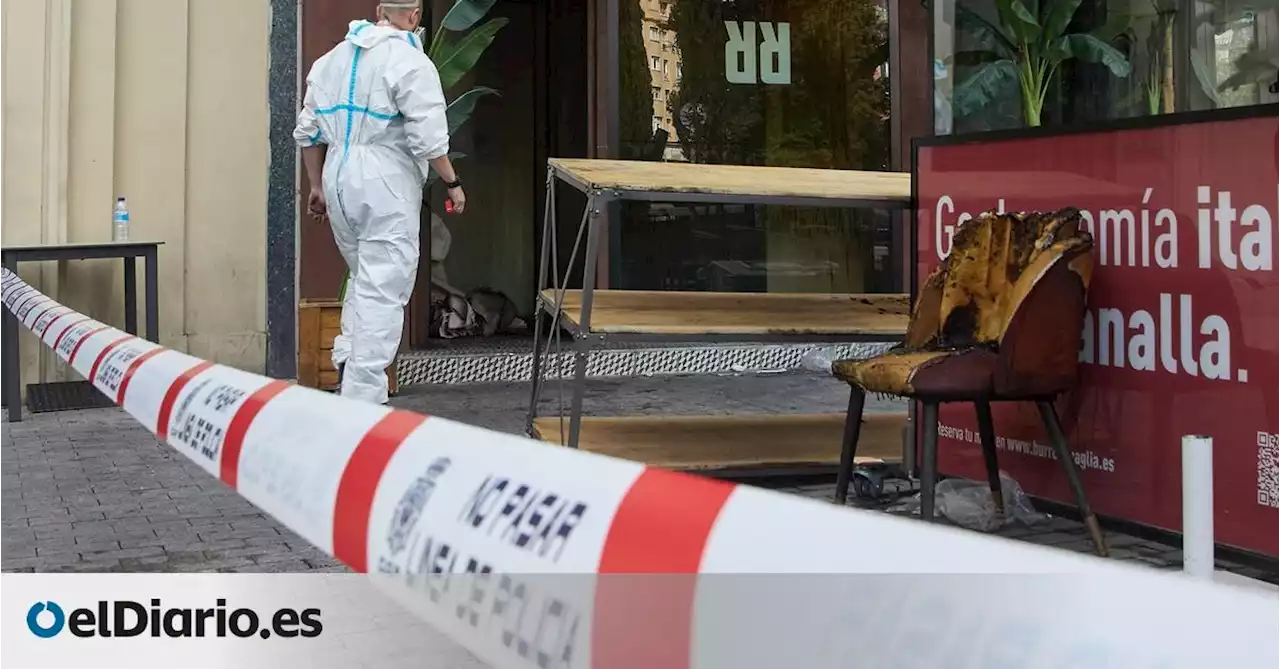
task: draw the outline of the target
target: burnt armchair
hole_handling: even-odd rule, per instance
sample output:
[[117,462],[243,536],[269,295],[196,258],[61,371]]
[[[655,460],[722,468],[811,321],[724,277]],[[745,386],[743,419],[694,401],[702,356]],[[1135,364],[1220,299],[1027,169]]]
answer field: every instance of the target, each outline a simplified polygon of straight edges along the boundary
[[1053,402],[1056,396],[1074,387],[1087,293],[1093,267],[1091,235],[1083,228],[1078,209],[1064,209],[1055,213],[983,214],[958,226],[951,253],[924,282],[914,306],[905,342],[882,355],[868,359],[836,361],[831,368],[834,376],[849,383],[851,389],[835,502],[844,504],[852,473],[866,392],[913,398],[922,404],[921,517],[932,520],[937,473],[938,405],[948,402],[971,402],[975,407],[985,468],[997,512],[1004,513],[991,408],[992,401],[1034,401],[1099,555],[1107,555],[1105,540],[1087,498]]

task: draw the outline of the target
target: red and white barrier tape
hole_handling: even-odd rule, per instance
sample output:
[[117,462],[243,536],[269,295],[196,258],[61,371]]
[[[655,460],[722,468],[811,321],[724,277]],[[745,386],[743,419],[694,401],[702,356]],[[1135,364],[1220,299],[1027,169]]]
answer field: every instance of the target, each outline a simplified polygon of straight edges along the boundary
[[121,332],[56,303],[5,270],[2,300],[22,324],[157,436],[313,544],[374,579],[385,591],[495,667],[668,668],[742,666],[836,667],[857,664],[1076,666],[1118,665],[1272,667],[1278,664],[1276,631],[1280,616],[1273,596],[958,530],[660,470],[436,418],[353,401],[197,359]]

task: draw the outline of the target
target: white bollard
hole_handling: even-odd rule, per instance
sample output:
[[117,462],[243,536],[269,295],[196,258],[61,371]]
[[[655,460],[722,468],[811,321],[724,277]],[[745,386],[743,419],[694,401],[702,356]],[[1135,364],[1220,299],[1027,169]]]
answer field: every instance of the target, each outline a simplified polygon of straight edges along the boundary
[[1183,560],[1185,573],[1199,579],[1212,580],[1214,576],[1213,464],[1212,457],[1212,438],[1200,435],[1184,435],[1182,441]]

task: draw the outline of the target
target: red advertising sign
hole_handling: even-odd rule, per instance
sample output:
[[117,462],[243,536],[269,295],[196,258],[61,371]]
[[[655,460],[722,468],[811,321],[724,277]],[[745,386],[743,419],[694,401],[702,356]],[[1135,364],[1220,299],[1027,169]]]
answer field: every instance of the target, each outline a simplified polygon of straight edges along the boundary
[[[985,210],[1051,210],[1065,206],[1081,208],[1095,240],[1095,264],[1081,349],[1079,388],[1057,403],[1091,502],[1098,513],[1176,531],[1181,528],[1181,436],[1198,433],[1213,437],[1216,541],[1273,556],[1277,555],[1278,302],[1277,257],[1277,120],[1269,116],[1037,137],[966,141],[946,140],[917,149],[918,276],[925,277],[948,252],[956,224]],[[1000,465],[1032,495],[1067,502],[1073,501],[1033,405],[995,405]],[[973,405],[948,403],[940,408],[939,467],[945,474],[985,479],[977,432]]]

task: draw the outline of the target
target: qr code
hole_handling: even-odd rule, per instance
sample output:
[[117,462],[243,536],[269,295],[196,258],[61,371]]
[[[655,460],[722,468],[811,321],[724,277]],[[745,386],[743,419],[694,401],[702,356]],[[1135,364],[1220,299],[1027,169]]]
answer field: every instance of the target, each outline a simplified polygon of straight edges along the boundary
[[1280,507],[1280,450],[1278,450],[1278,435],[1259,431],[1257,435],[1257,472],[1258,476],[1257,493],[1257,498],[1259,505],[1274,508]]
[[228,383],[217,383],[210,380],[203,383],[192,391],[183,403],[169,432],[171,439],[188,447],[192,452],[213,463],[218,462],[226,430],[239,404],[247,396],[246,392]]

